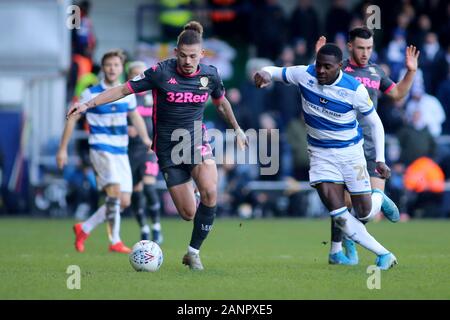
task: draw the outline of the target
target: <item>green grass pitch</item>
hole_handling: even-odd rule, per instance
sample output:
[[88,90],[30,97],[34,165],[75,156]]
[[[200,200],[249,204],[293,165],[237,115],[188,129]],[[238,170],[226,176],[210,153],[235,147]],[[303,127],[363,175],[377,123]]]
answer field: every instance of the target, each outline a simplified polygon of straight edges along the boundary
[[[367,289],[367,266],[374,264],[375,256],[359,246],[360,265],[351,267],[327,265],[329,242],[329,220],[287,219],[242,220],[236,219],[216,219],[212,233],[202,247],[201,256],[206,271],[194,273],[181,264],[181,259],[186,250],[193,225],[180,219],[162,219],[165,241],[163,245],[164,263],[157,273],[138,273],[131,268],[127,255],[106,252],[108,243],[104,224],[96,229],[86,243],[86,251],[82,254],[75,252],[73,245],[72,220],[9,218],[1,218],[0,223],[0,299],[203,299],[396,299],[450,299],[450,221],[438,220],[420,220],[395,224],[384,221],[368,225],[369,231],[398,257],[399,263],[395,268],[381,273],[381,289]],[[130,218],[124,218],[122,225],[122,239],[130,246],[139,240],[139,232],[136,222]],[[72,291],[67,288],[67,268],[71,265],[78,265],[81,270],[81,289]]]

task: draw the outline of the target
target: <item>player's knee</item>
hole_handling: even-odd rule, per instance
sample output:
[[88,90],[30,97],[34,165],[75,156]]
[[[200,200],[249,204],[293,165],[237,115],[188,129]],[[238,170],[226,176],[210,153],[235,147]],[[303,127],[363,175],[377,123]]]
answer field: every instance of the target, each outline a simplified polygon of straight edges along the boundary
[[217,191],[215,187],[211,187],[200,191],[200,195],[201,201],[204,205],[211,207],[216,205],[217,193]]
[[184,207],[179,210],[179,213],[182,218],[187,221],[191,221],[194,219],[196,211],[196,208],[188,208]]
[[355,212],[356,212],[358,218],[363,218],[367,217],[370,213],[371,208],[371,204],[369,203],[362,202],[355,205],[356,204],[353,204]]
[[124,209],[130,206],[131,202],[131,200],[129,196],[127,197],[123,197],[122,195],[121,200],[120,204],[122,210],[123,209]]

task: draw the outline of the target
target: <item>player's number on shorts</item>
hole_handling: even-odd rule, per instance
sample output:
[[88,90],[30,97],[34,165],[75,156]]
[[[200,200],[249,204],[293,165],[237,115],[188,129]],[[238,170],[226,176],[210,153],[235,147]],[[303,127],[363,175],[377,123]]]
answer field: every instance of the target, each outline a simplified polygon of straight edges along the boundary
[[359,181],[369,178],[367,177],[367,173],[366,166],[364,165],[358,165],[353,167],[354,169],[357,173],[357,181]]

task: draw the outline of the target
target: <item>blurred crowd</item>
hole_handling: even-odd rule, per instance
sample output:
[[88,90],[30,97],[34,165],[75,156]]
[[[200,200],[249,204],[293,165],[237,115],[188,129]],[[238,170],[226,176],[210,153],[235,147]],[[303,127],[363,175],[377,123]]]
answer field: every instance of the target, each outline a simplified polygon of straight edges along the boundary
[[[380,65],[395,82],[399,81],[405,72],[404,61],[406,45],[413,44],[420,49],[419,68],[409,95],[401,101],[394,102],[386,96],[380,95],[378,110],[387,134],[387,161],[394,174],[387,184],[387,190],[406,217],[450,217],[450,192],[444,183],[450,180],[450,4],[447,0],[401,1],[355,1],[333,0],[325,13],[312,0],[298,0],[292,11],[287,12],[277,0],[218,0],[198,1],[181,0],[177,1],[160,1],[161,41],[174,41],[182,26],[191,19],[199,20],[205,28],[205,38],[217,37],[244,53],[242,68],[234,71],[235,79],[226,82],[227,96],[233,107],[237,120],[243,129],[267,129],[270,137],[272,131],[279,128],[280,144],[280,169],[276,175],[266,176],[260,174],[259,165],[237,165],[230,163],[219,165],[219,215],[240,215],[244,217],[273,216],[320,216],[320,201],[312,192],[302,192],[298,182],[308,180],[309,162],[307,152],[306,132],[299,103],[299,91],[295,88],[276,83],[266,90],[256,89],[252,80],[255,71],[266,65],[288,66],[313,63],[314,59],[314,46],[319,36],[324,35],[341,48],[347,58],[347,32],[354,27],[365,24],[372,11],[366,11],[369,5],[378,5],[381,15],[381,30],[375,30],[375,47],[371,61]],[[89,2],[83,0],[81,28],[73,31],[73,61],[68,84],[68,100],[74,101],[83,89],[97,82],[100,77],[93,56],[96,45],[96,38],[89,12]],[[87,146],[81,138],[76,148],[81,160],[78,168],[65,174],[72,186],[74,203],[78,204],[74,211],[80,211],[79,205],[97,201],[92,192],[78,192],[80,187],[94,191],[95,185],[87,158]],[[226,130],[226,124],[215,114],[213,105],[209,105],[205,113],[205,122],[208,128]],[[251,181],[284,181],[287,187],[269,191],[250,186]],[[164,207],[167,215],[175,208],[167,203]],[[132,53],[127,53],[129,62],[135,59]],[[162,193],[163,201],[168,198]]]

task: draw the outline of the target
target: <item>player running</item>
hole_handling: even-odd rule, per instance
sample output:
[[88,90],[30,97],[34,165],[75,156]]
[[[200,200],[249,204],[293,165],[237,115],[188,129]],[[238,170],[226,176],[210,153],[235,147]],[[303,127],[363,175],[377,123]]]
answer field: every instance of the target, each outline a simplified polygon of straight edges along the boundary
[[[396,257],[379,243],[370,235],[361,221],[366,221],[382,209],[396,210],[395,204],[380,190],[372,193],[363,150],[363,137],[356,118],[358,112],[364,117],[372,133],[376,154],[376,168],[382,177],[386,178],[390,177],[390,170],[384,161],[384,129],[367,91],[357,80],[341,71],[342,63],[342,52],[335,44],[325,44],[318,52],[315,65],[290,67],[286,68],[266,67],[254,74],[256,87],[266,87],[272,80],[281,81],[298,86],[302,96],[302,106],[307,130],[308,150],[310,161],[310,184],[316,188],[322,201],[329,211],[332,218],[345,235],[377,255],[376,265],[385,271],[397,263]],[[345,204],[344,189],[350,192],[357,218],[350,214]]]
[[[181,262],[195,270],[204,270],[199,255],[200,248],[212,227],[216,212],[217,186],[217,170],[210,146],[204,135],[205,127],[201,124],[206,101],[211,97],[219,113],[236,132],[238,145],[244,149],[248,142],[245,134],[240,128],[234,116],[230,103],[224,96],[224,87],[215,67],[201,64],[200,60],[203,56],[202,39],[203,27],[198,22],[192,21],[187,23],[177,39],[176,58],[163,61],[152,67],[136,78],[119,87],[111,89],[85,103],[74,104],[68,113],[69,117],[96,107],[100,104],[109,103],[133,93],[152,90],[154,104],[153,117],[154,133],[153,148],[157,155],[159,165],[174,203],[181,217],[187,221],[194,220],[191,240],[187,251]],[[196,207],[192,177],[199,191],[201,199],[200,204]],[[182,156],[181,162],[179,156],[180,152]]]
[[[365,27],[357,27],[349,32],[349,40],[348,44],[349,58],[344,61],[342,67],[343,72],[348,74],[354,77],[365,86],[374,105],[377,109],[378,97],[380,91],[389,96],[395,100],[399,100],[405,97],[411,88],[418,65],[418,59],[420,52],[412,45],[406,48],[405,60],[405,64],[407,71],[404,77],[397,84],[387,77],[379,65],[371,63],[370,59],[373,49],[373,32],[369,29]],[[358,264],[358,256],[354,242],[344,237],[341,230],[335,224],[332,219],[331,224],[331,244],[329,258],[329,263],[333,264],[354,265]],[[385,178],[380,175],[376,169],[376,163],[374,139],[365,117],[359,115],[357,119],[363,132],[364,142],[363,146],[372,189],[385,191]],[[391,214],[386,215],[387,219],[393,222],[399,221],[400,216],[398,211],[388,211]],[[316,43],[316,52],[326,43],[326,38],[322,36]],[[346,192],[346,202],[349,208],[351,208],[351,200],[349,194]],[[346,250],[346,255],[342,250],[342,241]]]
[[[163,240],[160,221],[160,200],[155,185],[159,169],[155,152],[147,153],[148,149],[139,136],[135,127],[129,122],[128,130],[129,138],[129,143],[128,154],[130,162],[133,180],[133,192],[131,196],[131,208],[138,222],[141,232],[141,240],[149,240],[150,229],[146,221],[146,212],[149,213],[152,223],[151,229],[152,235],[152,240],[161,245]],[[145,122],[149,136],[153,138],[153,125],[152,121],[153,103],[151,92],[136,93],[137,111],[143,118]],[[140,61],[130,62],[128,69],[128,81],[144,73],[146,69],[145,63]]]
[[[127,151],[128,142],[127,125],[127,113],[145,145],[149,151],[151,144],[143,119],[136,110],[136,98],[132,95],[123,98],[113,103],[105,102],[99,103],[97,108],[86,112],[86,118],[89,125],[89,135],[90,159],[96,173],[98,187],[106,192],[106,201],[89,219],[74,226],[75,237],[75,247],[77,251],[83,252],[85,248],[84,243],[93,229],[106,220],[108,221],[108,232],[111,243],[109,247],[110,251],[125,253],[131,252],[130,248],[126,247],[120,239],[120,212],[130,204],[130,196],[132,189],[132,176]],[[95,100],[98,95],[120,85],[119,78],[123,71],[123,65],[125,58],[122,52],[117,49],[106,53],[102,58],[101,65],[106,78],[101,83],[85,90],[82,95],[81,104],[85,102]],[[57,156],[58,167],[62,168],[67,162],[67,146],[76,123],[80,118],[82,114],[76,114],[68,118],[65,126]]]

